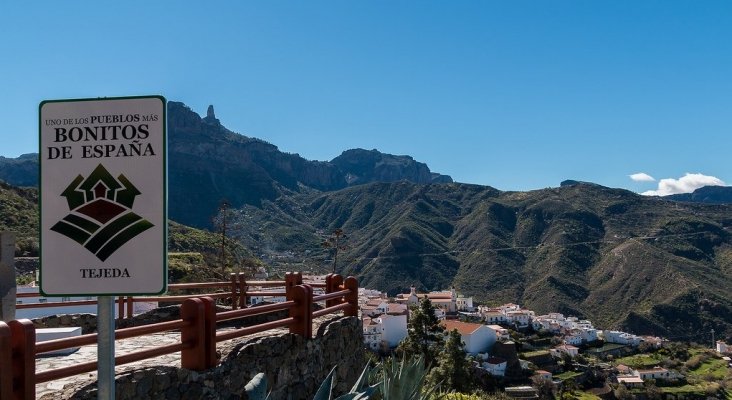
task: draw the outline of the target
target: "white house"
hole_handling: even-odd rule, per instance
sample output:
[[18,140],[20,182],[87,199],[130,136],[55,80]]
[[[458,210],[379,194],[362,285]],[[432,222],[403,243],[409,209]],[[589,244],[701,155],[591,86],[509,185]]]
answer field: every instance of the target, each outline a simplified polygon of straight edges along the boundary
[[369,317],[364,317],[362,320],[364,342],[372,351],[377,351],[381,345],[382,341],[382,327],[380,323],[376,321]]
[[639,388],[644,386],[644,382],[640,377],[634,376],[621,375],[616,377],[617,382],[623,384],[628,388]]
[[367,300],[366,304],[361,307],[361,311],[363,315],[374,317],[388,312],[389,308],[388,304],[385,300],[381,299],[375,299],[371,300]]
[[[263,302],[278,303],[287,301],[285,296],[248,296],[249,301],[250,305],[255,305]],[[268,288],[258,287],[252,287],[250,290],[260,292],[282,292],[283,288],[282,287],[276,288],[266,287]]]
[[506,318],[507,322],[517,325],[519,327],[528,327],[531,321],[531,312],[524,310],[519,311],[510,311],[506,312]]
[[571,335],[567,335],[563,338],[563,342],[568,345],[578,346],[582,344],[582,336],[573,334],[569,334]]
[[455,290],[440,292],[432,292],[425,294],[417,293],[416,288],[412,286],[409,294],[398,294],[395,300],[399,303],[411,305],[412,304],[417,304],[425,297],[429,299],[434,307],[441,309],[446,313],[452,313],[457,311],[457,294]]
[[509,330],[500,326],[501,325],[487,325],[487,327],[491,329],[495,332],[498,339],[506,340],[510,340],[510,337]]
[[576,357],[579,353],[579,349],[576,347],[571,345],[565,344],[566,345],[561,345],[554,348],[550,350],[551,355],[555,357],[561,357],[563,354],[567,354],[571,357]]
[[[74,301],[88,301],[92,300],[96,301],[97,297],[87,296],[80,296],[56,297],[49,298],[42,296],[39,292],[39,288],[35,286],[17,286],[17,293],[32,293],[36,296],[17,298],[15,304],[31,304],[54,303],[70,303],[67,305],[61,305],[56,307],[32,308],[26,308],[16,309],[16,319],[20,319],[25,318],[29,319],[40,318],[52,315],[65,314],[96,314],[98,310],[96,304],[84,305],[73,304]],[[133,302],[133,315],[138,315],[157,308],[158,302]],[[118,317],[118,308],[116,305],[113,310],[116,319]]]
[[598,332],[596,329],[592,328],[582,328],[579,330],[582,338],[583,342],[587,343],[592,342],[598,340]]
[[551,372],[544,370],[537,370],[534,375],[541,379],[546,381],[550,381],[551,383],[553,376]]
[[507,364],[507,360],[497,357],[490,357],[479,365],[489,373],[494,376],[505,376],[505,373]]
[[468,323],[455,320],[446,320],[441,323],[446,329],[446,333],[456,330],[461,334],[461,338],[464,344],[464,348],[467,353],[476,354],[483,352],[487,352],[497,340],[497,335],[493,330],[482,324]]
[[384,314],[375,320],[381,325],[381,339],[383,346],[387,346],[390,348],[394,348],[408,335],[407,326],[407,315],[392,315]]
[[462,311],[468,311],[470,312],[475,310],[475,307],[473,305],[473,301],[472,297],[465,297],[461,295],[457,297],[456,302],[457,310]]
[[623,332],[618,331],[602,330],[602,336],[606,343],[612,343],[630,345],[636,347],[639,345],[642,339],[638,336]]
[[504,315],[500,310],[485,309],[480,312],[485,319],[486,323],[493,324],[505,323],[507,322],[505,313]]
[[718,353],[725,354],[732,353],[732,346],[727,345],[725,342],[721,341],[717,341],[716,344],[716,350]]
[[676,373],[665,368],[659,367],[654,367],[653,369],[639,370],[635,370],[631,373],[635,376],[645,381],[648,380],[667,380],[677,378],[678,376]]

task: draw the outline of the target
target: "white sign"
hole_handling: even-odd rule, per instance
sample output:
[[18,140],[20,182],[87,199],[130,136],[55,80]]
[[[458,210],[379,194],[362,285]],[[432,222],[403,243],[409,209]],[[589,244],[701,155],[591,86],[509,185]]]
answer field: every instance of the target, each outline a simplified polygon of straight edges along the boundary
[[40,160],[41,248],[40,287],[43,294],[51,296],[92,295],[156,294],[165,292],[167,280],[166,137],[166,100],[159,96],[112,98],[43,101],[40,105]]

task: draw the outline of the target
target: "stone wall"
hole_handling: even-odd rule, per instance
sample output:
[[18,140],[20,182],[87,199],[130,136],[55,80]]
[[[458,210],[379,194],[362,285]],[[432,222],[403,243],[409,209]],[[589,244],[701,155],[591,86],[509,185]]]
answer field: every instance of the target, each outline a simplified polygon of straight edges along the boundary
[[15,268],[16,272],[19,276],[30,275],[35,275],[36,271],[39,266],[39,257],[15,257]]
[[[249,339],[235,340],[219,344],[218,349],[221,353],[221,363],[216,367],[207,371],[197,372],[170,366],[161,366],[143,369],[119,375],[116,379],[116,399],[246,399],[243,386],[257,373],[264,372],[269,380],[272,400],[288,400],[311,399],[322,381],[333,367],[337,365],[336,382],[336,392],[346,393],[358,377],[365,363],[365,355],[362,340],[362,328],[360,320],[355,317],[336,317],[322,323],[313,339],[309,340],[289,333]],[[96,383],[80,382],[64,388],[59,394],[42,397],[47,400],[70,399],[97,399]]]

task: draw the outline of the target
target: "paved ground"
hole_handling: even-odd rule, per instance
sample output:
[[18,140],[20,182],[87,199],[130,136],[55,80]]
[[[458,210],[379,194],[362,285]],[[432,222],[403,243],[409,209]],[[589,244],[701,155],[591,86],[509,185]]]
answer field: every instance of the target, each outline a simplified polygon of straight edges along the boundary
[[[69,355],[61,356],[44,356],[36,359],[36,371],[41,372],[45,370],[64,367],[97,360],[97,345],[83,346],[77,351]],[[166,333],[164,334],[157,334],[117,341],[115,345],[115,355],[121,355],[141,350],[180,342],[180,333]],[[36,397],[39,398],[43,395],[61,390],[65,385],[83,380],[95,380],[97,375],[96,371],[71,377],[57,380],[36,385]],[[168,365],[180,367],[180,352],[171,354],[135,363],[117,366],[116,374],[149,365]]]
[[[180,332],[165,333],[157,334],[115,341],[115,354],[118,356],[141,350],[180,342]],[[36,359],[36,372],[59,368],[97,360],[97,344],[82,347],[77,351],[68,355],[40,357]],[[39,384],[36,385],[36,398],[40,400],[41,396],[57,394],[67,385],[81,381],[95,381],[98,374],[94,371],[87,373]],[[180,352],[144,360],[139,362],[117,366],[115,370],[116,375],[126,372],[150,366],[161,365],[180,367]],[[288,328],[281,328],[246,336],[246,340],[263,336],[269,336],[287,333]],[[330,315],[314,319],[313,330],[316,333],[321,323],[334,316]],[[221,333],[235,328],[220,328],[216,331]]]

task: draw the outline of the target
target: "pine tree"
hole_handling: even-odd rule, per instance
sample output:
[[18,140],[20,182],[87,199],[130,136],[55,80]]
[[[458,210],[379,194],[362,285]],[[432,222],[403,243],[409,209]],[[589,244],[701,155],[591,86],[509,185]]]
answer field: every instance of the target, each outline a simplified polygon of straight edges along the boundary
[[418,307],[414,307],[410,309],[410,313],[408,327],[408,336],[401,343],[399,349],[406,356],[414,356],[423,355],[426,365],[432,366],[436,358],[438,352],[444,341],[444,327],[440,325],[439,320],[435,315],[435,309],[430,300],[425,297],[420,303]]
[[433,368],[428,377],[428,382],[433,386],[440,385],[441,390],[451,390],[468,393],[472,390],[474,384],[470,369],[470,361],[467,359],[460,333],[456,330],[452,330],[448,335],[444,346],[440,352],[437,359],[437,366]]

